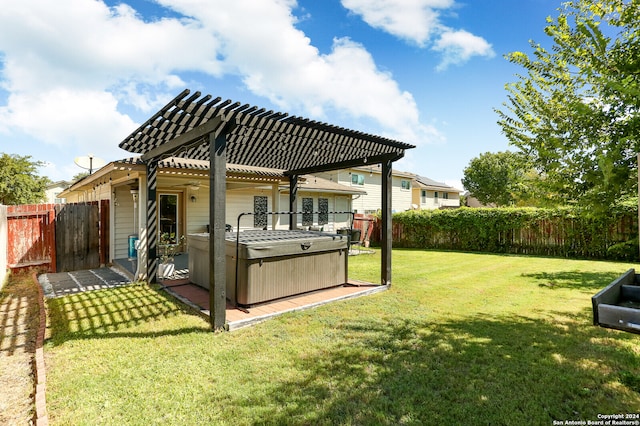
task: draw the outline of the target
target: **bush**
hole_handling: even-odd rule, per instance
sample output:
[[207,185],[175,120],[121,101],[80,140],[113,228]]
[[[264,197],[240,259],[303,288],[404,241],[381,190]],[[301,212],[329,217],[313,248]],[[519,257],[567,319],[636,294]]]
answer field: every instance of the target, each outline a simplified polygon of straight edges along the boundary
[[610,210],[607,215],[594,215],[590,210],[572,207],[546,209],[538,208],[463,208],[448,210],[428,210],[403,212],[393,215],[394,245],[399,247],[488,252],[622,260],[628,261],[639,259],[637,204],[624,204]]

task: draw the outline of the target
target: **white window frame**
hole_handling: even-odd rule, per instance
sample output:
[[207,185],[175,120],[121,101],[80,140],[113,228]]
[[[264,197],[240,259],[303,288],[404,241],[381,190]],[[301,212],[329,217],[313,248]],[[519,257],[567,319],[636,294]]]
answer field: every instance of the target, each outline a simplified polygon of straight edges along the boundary
[[364,186],[365,182],[365,174],[353,173],[351,175],[351,185],[354,186]]

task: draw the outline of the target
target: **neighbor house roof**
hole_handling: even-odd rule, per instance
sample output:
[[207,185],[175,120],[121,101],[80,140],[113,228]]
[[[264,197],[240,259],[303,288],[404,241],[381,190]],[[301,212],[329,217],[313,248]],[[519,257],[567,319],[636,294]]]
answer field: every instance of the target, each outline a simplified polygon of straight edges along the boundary
[[[327,192],[348,194],[357,195],[364,195],[368,193],[361,189],[344,185],[330,180],[311,175],[303,175],[299,181],[299,191],[312,192]],[[287,192],[288,188],[284,191]]]
[[414,179],[415,187],[422,189],[427,189],[439,191],[456,192],[460,193],[461,191],[445,183],[435,181],[429,178],[422,176],[415,176]]

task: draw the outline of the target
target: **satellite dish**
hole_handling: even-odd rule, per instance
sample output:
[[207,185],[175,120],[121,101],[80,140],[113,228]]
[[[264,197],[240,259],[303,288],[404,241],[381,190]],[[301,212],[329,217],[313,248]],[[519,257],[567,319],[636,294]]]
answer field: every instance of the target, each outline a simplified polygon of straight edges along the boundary
[[98,169],[102,167],[106,164],[105,161],[97,157],[94,157],[91,153],[87,156],[82,156],[74,158],[74,163],[81,168],[89,170],[89,174],[93,174],[92,173],[94,169]]

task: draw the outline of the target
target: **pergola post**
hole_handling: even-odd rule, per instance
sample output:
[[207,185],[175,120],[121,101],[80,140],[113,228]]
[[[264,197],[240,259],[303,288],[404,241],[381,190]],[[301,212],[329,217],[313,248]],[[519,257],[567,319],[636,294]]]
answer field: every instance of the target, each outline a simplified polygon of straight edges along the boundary
[[297,228],[297,215],[293,212],[297,212],[297,201],[298,179],[298,175],[291,175],[290,178],[289,204],[289,229],[293,230]]
[[392,248],[392,162],[390,158],[382,162],[382,219],[381,228],[382,232],[381,263],[381,284],[391,286],[391,270]]
[[158,161],[155,157],[146,161],[146,171],[147,177],[146,181],[147,197],[147,233],[146,237],[147,241],[147,282],[151,283],[156,281],[158,265],[157,252],[158,223],[157,220],[157,200],[156,196],[157,186]]
[[226,270],[225,247],[226,199],[226,134],[222,132],[217,138],[214,133],[209,133],[210,147],[210,205],[209,270],[210,325],[215,330],[224,329],[226,318]]

